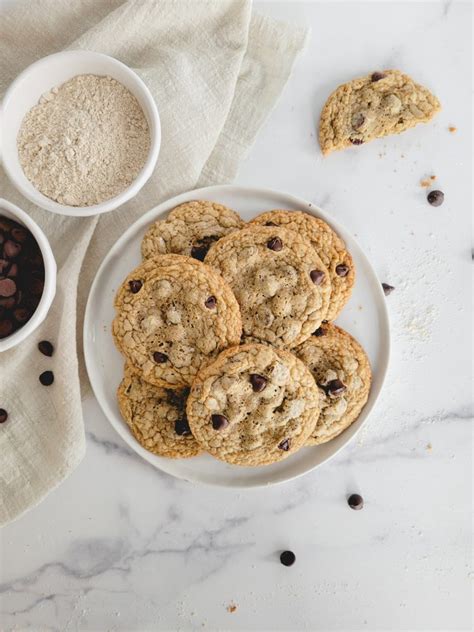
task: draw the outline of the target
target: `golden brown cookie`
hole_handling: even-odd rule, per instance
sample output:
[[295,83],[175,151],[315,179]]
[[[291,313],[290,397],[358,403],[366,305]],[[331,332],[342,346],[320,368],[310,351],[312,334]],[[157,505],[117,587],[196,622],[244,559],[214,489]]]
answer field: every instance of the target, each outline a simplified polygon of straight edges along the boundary
[[439,101],[430,91],[415,82],[407,75],[397,70],[384,70],[351,81],[338,87],[329,97],[321,113],[319,129],[319,140],[323,154],[355,145],[359,145],[380,137],[400,133],[419,124],[429,122],[441,108]]
[[282,226],[296,232],[309,240],[329,272],[331,283],[331,295],[326,320],[331,321],[337,317],[350,297],[355,280],[355,266],[351,256],[347,250],[343,241],[326,222],[307,213],[300,211],[282,210],[278,209],[262,213],[249,223],[270,226]]
[[320,389],[322,398],[321,413],[315,429],[307,443],[313,445],[324,443],[336,437],[356,420],[368,399],[371,382],[371,371],[368,358],[361,346],[350,334],[333,324],[327,323],[321,326],[312,337],[294,350],[295,355],[310,369]]
[[331,286],[329,273],[309,240],[286,228],[260,226],[254,224],[223,238],[212,247],[204,262],[218,270],[231,287],[241,308],[244,338],[269,343],[277,347],[290,348],[302,342],[316,329],[327,316]]
[[150,226],[143,239],[141,250],[144,259],[161,254],[174,253],[188,256],[203,261],[210,247],[222,237],[242,227],[244,223],[236,212],[218,203],[202,200],[197,200],[184,203],[174,208],[169,214],[166,219],[157,221]]
[[199,444],[217,458],[233,464],[248,466],[259,466],[279,461],[293,454],[304,445],[314,428],[318,418],[320,405],[320,395],[310,371],[291,353],[265,345],[251,343],[223,351],[213,363],[200,370],[192,386],[187,403],[187,414],[190,427]]
[[176,387],[190,385],[200,366],[224,349],[239,342],[242,328],[239,306],[229,286],[215,270],[198,261],[179,255],[162,255],[145,261],[127,276],[117,292],[115,300],[116,316],[113,322],[112,332],[117,346],[131,364],[140,372],[143,379],[158,386]]
[[187,458],[198,454],[201,450],[191,433],[186,416],[186,402],[189,388],[172,390],[154,386],[142,380],[135,370],[126,366],[123,379],[117,391],[117,395],[120,412],[136,439],[144,448],[157,455],[173,458]]

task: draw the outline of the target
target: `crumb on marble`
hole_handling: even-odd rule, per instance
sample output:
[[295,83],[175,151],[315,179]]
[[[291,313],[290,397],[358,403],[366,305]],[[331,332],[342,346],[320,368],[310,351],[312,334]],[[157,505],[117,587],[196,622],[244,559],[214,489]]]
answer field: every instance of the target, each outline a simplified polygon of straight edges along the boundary
[[358,308],[359,311],[362,311],[363,307],[362,305],[359,305]]
[[237,605],[232,602],[226,607],[227,612],[232,613],[234,613],[237,609]]
[[448,128],[449,132],[454,133],[458,132],[457,131],[457,127],[453,126],[449,126]]
[[426,450],[428,451],[432,451],[432,444],[430,443],[429,442],[426,446]]
[[432,175],[428,177],[421,180],[420,181],[420,186],[426,188],[430,186],[437,178],[437,176],[436,175]]

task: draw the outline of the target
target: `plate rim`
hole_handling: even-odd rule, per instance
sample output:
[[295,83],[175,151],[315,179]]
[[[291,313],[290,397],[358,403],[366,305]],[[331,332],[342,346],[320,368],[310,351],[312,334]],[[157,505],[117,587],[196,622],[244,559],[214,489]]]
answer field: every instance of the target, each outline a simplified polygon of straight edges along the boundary
[[[127,228],[111,247],[99,266],[89,290],[84,316],[83,329],[83,350],[86,369],[93,394],[103,414],[119,436],[136,454],[160,471],[179,480],[194,484],[204,485],[210,487],[234,489],[254,489],[287,483],[306,475],[329,462],[355,439],[375,409],[386,380],[391,358],[391,335],[389,314],[382,288],[372,263],[355,237],[351,236],[359,250],[360,255],[371,274],[378,283],[380,298],[381,313],[386,326],[387,337],[384,341],[384,362],[379,371],[380,383],[374,399],[370,404],[368,410],[364,406],[365,418],[359,428],[329,456],[323,461],[303,471],[283,477],[273,481],[223,484],[218,481],[203,480],[168,470],[165,463],[158,463],[152,458],[158,456],[148,451],[131,435],[122,434],[116,422],[115,415],[108,405],[97,392],[92,376],[92,361],[87,347],[92,329],[89,325],[92,321],[92,299],[104,269],[108,264],[109,260],[131,234],[145,226],[158,215],[170,210],[181,203],[195,199],[205,199],[208,194],[217,195],[221,192],[251,195],[255,197],[268,197],[277,196],[286,198],[295,206],[305,209],[328,223],[336,232],[349,233],[346,228],[316,204],[289,193],[269,188],[251,187],[227,184],[202,187],[184,192],[165,200],[147,211]],[[125,422],[121,421],[121,428]]]

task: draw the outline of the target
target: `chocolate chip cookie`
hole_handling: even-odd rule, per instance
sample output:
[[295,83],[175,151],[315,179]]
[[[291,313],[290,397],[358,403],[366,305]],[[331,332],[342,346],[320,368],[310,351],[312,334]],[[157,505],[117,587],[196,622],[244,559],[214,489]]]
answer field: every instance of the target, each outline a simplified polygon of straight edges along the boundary
[[191,457],[198,454],[201,450],[191,433],[186,416],[186,402],[189,389],[185,388],[176,390],[172,390],[154,386],[142,380],[135,370],[126,366],[124,376],[117,392],[118,403],[121,414],[138,442],[146,449],[155,454],[172,458],[182,458]]
[[306,364],[313,374],[322,396],[321,414],[308,443],[314,445],[324,443],[336,437],[356,420],[368,399],[371,382],[371,371],[369,361],[362,347],[349,333],[332,324],[328,323],[322,325],[311,338],[295,349],[294,353]]
[[205,262],[219,271],[231,287],[241,308],[244,339],[267,342],[275,346],[291,348],[303,342],[327,317],[331,286],[329,273],[309,240],[286,228],[253,225],[225,237],[215,244],[206,257]]
[[278,210],[267,211],[257,217],[249,223],[268,226],[282,226],[296,232],[310,241],[325,266],[328,270],[331,282],[331,293],[326,320],[334,320],[339,314],[350,297],[355,280],[355,266],[351,256],[342,240],[326,222],[307,213],[300,211]]
[[144,380],[158,386],[176,387],[189,385],[203,362],[216,355],[222,350],[239,342],[242,328],[239,306],[229,286],[215,270],[198,261],[180,255],[162,255],[145,261],[128,275],[118,290],[115,300],[116,315],[112,329],[117,347],[140,373]]
[[158,221],[151,225],[145,235],[142,242],[142,255],[145,259],[160,254],[173,253],[185,255],[203,261],[210,247],[222,237],[242,227],[244,223],[236,212],[218,203],[202,200],[197,200],[184,203],[173,209],[165,220]]
[[415,82],[407,75],[397,70],[384,70],[354,80],[340,86],[330,95],[321,113],[319,129],[319,140],[323,154],[328,154],[332,151],[341,149],[354,145],[359,145],[380,137],[400,133],[419,124],[429,122],[441,108],[438,99],[425,88]]
[[200,445],[215,457],[233,464],[248,466],[259,466],[279,461],[296,452],[306,441],[314,429],[319,414],[320,395],[310,371],[292,353],[266,345],[251,343],[223,351],[214,362],[200,370],[191,388],[187,404],[187,414],[191,431]]

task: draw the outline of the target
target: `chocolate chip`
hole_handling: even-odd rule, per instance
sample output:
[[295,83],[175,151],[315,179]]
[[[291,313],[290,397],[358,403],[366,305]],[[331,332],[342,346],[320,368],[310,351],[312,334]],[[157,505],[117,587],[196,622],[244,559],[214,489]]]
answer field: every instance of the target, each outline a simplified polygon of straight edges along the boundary
[[210,247],[214,242],[218,241],[219,237],[215,235],[206,236],[194,243],[191,249],[191,257],[192,257],[198,260],[203,261]]
[[28,321],[31,315],[30,311],[27,308],[19,307],[15,309],[14,309],[13,313],[15,320],[19,323],[23,324]]
[[384,78],[385,78],[386,75],[384,73],[378,72],[374,72],[373,74],[372,72],[371,78],[372,82],[376,82]]
[[187,436],[191,435],[191,431],[188,422],[186,418],[181,418],[183,419],[178,419],[175,423],[175,431],[177,435],[182,436]]
[[8,269],[10,265],[9,261],[8,261],[5,259],[0,259],[0,274],[6,274]]
[[215,430],[221,430],[225,428],[229,425],[229,421],[228,420],[224,415],[220,414],[213,414],[212,416],[211,414],[211,419],[212,425]]
[[5,409],[1,408],[0,409],[0,423],[4,423],[8,418],[8,413]]
[[10,259],[15,258],[20,254],[22,247],[21,245],[11,240],[7,240],[4,244],[3,248],[4,256]]
[[266,221],[265,226],[277,226],[277,224],[271,221],[267,222]]
[[30,279],[30,280],[28,288],[33,295],[38,296],[42,294],[44,286],[44,282],[42,279],[36,278],[35,278]]
[[250,381],[254,392],[260,392],[264,390],[267,384],[267,378],[259,374],[250,374]]
[[5,320],[0,320],[0,338],[4,338],[11,334],[11,333],[13,329],[13,325],[12,321],[8,319],[3,319]]
[[139,292],[142,287],[143,283],[139,280],[130,280],[129,282],[129,286],[132,293],[135,294]]
[[349,267],[347,265],[343,264],[338,264],[335,269],[337,275],[341,277],[346,277],[349,271]]
[[281,251],[283,247],[283,243],[281,239],[278,237],[272,237],[267,243],[267,247],[272,250],[275,251]]
[[358,494],[354,494],[350,495],[347,501],[350,508],[356,510],[360,510],[363,508],[364,504],[363,497]]
[[365,142],[361,139],[355,138],[349,138],[349,141],[354,145],[360,145],[364,143]]
[[319,337],[323,336],[326,334],[326,330],[324,328],[320,327],[314,331],[312,335]]
[[207,298],[205,302],[205,307],[209,309],[215,309],[217,302],[217,300],[215,296],[211,296]]
[[42,385],[47,386],[51,385],[54,381],[54,375],[52,371],[46,371],[42,373],[41,373],[39,377],[39,380]]
[[382,284],[381,284],[385,295],[387,296],[391,294],[395,289],[394,287],[386,283],[382,282]]
[[51,342],[47,341],[48,340],[43,340],[38,343],[38,348],[41,353],[46,356],[50,357],[52,356],[54,352],[54,348]]
[[296,558],[295,554],[291,551],[287,550],[288,551],[283,551],[280,555],[280,560],[281,564],[288,567],[289,566],[293,565],[296,559]]
[[361,112],[356,112],[352,117],[351,121],[352,127],[353,129],[357,130],[361,128],[365,121],[365,117],[363,113]]
[[333,379],[328,382],[325,386],[326,394],[332,397],[339,397],[347,388],[341,380],[337,379]]
[[7,273],[7,277],[12,278],[14,278],[18,276],[18,266],[16,263],[12,263]]
[[7,278],[2,278],[0,281],[0,297],[10,297],[14,295],[16,291],[17,287],[15,282],[11,279]]
[[312,281],[315,285],[321,285],[324,280],[325,276],[324,272],[320,270],[313,270],[310,272],[310,276]]
[[289,439],[285,439],[279,443],[278,448],[284,451],[288,451],[290,448],[291,444],[291,440],[288,438]]
[[153,354],[153,358],[156,363],[159,364],[164,363],[168,360],[168,356],[166,354],[159,352],[154,352]]
[[5,308],[6,309],[12,309],[15,305],[16,301],[14,296],[6,298],[0,297],[0,306]]
[[429,203],[433,206],[437,207],[443,204],[444,200],[444,194],[442,191],[438,190],[433,190],[427,195],[427,199]]
[[11,235],[15,241],[22,243],[26,240],[28,235],[27,231],[23,228],[12,228],[11,233]]

